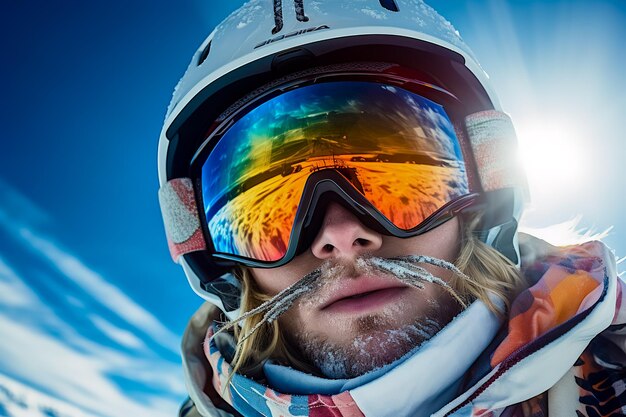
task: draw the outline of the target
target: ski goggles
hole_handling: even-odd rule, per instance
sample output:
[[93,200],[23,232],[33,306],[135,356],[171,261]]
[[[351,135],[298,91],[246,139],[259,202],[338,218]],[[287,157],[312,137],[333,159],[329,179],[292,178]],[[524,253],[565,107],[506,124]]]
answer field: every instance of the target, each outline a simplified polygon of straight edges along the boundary
[[[475,200],[477,194],[471,193],[465,161],[453,123],[444,106],[416,92],[392,84],[370,81],[326,81],[301,86],[271,95],[240,110],[211,132],[191,163],[200,181],[198,190],[205,236],[212,256],[255,267],[273,267],[285,264],[308,245],[319,230],[321,208],[334,199],[350,209],[365,225],[390,235],[408,237],[423,233],[446,221]],[[432,91],[437,88],[424,83],[421,88]]]

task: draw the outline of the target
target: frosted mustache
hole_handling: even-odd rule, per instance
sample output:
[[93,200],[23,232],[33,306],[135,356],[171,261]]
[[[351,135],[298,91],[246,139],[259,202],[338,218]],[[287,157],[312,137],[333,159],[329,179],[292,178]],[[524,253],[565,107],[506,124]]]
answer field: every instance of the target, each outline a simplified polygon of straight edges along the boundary
[[[213,336],[232,328],[237,324],[250,317],[257,314],[263,314],[263,319],[237,341],[239,346],[244,342],[265,323],[271,323],[276,320],[293,305],[293,303],[303,296],[314,292],[322,283],[342,275],[347,267],[343,265],[334,266],[328,261],[318,268],[314,270],[292,285],[286,288],[267,301],[237,318],[224,324]],[[463,273],[452,263],[436,258],[420,255],[410,255],[401,257],[387,258],[372,257],[360,258],[356,261],[354,268],[358,270],[367,271],[378,270],[392,275],[402,282],[419,289],[423,289],[425,282],[433,283],[441,286],[452,295],[459,304],[466,308],[466,304],[446,282],[432,274],[417,263],[427,263],[448,270],[465,279],[469,280],[468,276]]]

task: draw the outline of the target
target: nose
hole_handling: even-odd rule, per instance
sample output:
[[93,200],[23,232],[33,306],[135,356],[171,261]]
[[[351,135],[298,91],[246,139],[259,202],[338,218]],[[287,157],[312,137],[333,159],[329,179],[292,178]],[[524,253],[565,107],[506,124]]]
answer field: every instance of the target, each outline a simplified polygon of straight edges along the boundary
[[337,203],[332,202],[328,207],[325,214],[321,228],[313,242],[311,248],[313,255],[320,259],[325,260],[331,258],[355,258],[363,254],[375,251],[382,246],[382,236],[376,232],[365,227],[354,215]]

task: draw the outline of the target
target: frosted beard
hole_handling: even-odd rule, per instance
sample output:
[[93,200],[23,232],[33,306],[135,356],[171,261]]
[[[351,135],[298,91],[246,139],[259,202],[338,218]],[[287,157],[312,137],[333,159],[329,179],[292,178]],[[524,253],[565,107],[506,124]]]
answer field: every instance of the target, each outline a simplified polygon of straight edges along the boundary
[[[306,323],[301,323],[294,319],[288,311],[281,320],[281,328],[289,341],[302,355],[306,360],[317,368],[323,376],[335,379],[345,379],[359,376],[391,363],[415,349],[431,338],[450,322],[465,306],[446,282],[434,276],[424,269],[416,265],[417,261],[424,262],[424,257],[408,257],[388,259],[367,257],[358,259],[353,263],[340,265],[329,263],[324,264],[313,288],[300,297],[295,304],[302,306],[324,304],[323,298],[328,292],[323,289],[338,281],[375,273],[382,272],[414,287],[421,289],[430,282],[439,286],[427,293],[423,291],[416,295],[420,298],[414,302],[421,304],[419,314],[411,315],[407,322],[402,322],[399,318],[408,306],[400,302],[391,303],[381,310],[350,320],[338,318],[323,325],[335,328],[335,333],[339,332],[354,335],[351,339],[341,342],[332,340],[326,336],[303,330],[307,328]],[[428,258],[429,263],[449,269],[450,263],[434,258]]]
[[435,315],[429,316],[417,320],[412,324],[408,324],[398,327],[396,323],[383,317],[370,316],[357,319],[357,335],[352,341],[345,343],[333,343],[322,337],[317,337],[304,332],[296,335],[295,344],[305,358],[318,369],[323,376],[333,379],[345,379],[357,377],[382,367],[393,362],[419,346],[424,342],[432,337],[449,322]]
[[[469,280],[456,266],[444,260],[426,256],[407,256],[392,258],[383,258],[367,256],[356,259],[354,263],[340,264],[329,260],[294,284],[286,288],[269,300],[220,328],[214,336],[233,327],[251,316],[262,315],[261,320],[248,333],[239,336],[238,347],[263,325],[274,321],[287,312],[281,324],[291,344],[295,346],[310,363],[315,365],[324,376],[332,378],[349,378],[364,374],[394,361],[432,337],[466,306],[464,302],[447,283],[417,264],[426,263],[451,271],[456,275]],[[379,312],[360,317],[351,323],[351,330],[356,336],[347,343],[334,343],[319,335],[304,331],[306,325],[293,318],[288,310],[295,304],[320,303],[320,296],[334,280],[369,274],[374,272],[381,272],[415,288],[420,289],[433,284],[438,287],[432,297],[423,296],[417,301],[423,308],[422,313],[411,318],[412,322],[400,323],[394,318],[404,306],[392,303]],[[327,325],[342,325],[338,322]]]

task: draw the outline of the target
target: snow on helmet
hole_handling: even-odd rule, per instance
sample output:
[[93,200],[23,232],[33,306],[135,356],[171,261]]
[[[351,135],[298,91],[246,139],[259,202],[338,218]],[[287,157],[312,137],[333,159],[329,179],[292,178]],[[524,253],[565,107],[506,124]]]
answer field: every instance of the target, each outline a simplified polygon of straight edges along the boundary
[[[206,132],[214,122],[269,88],[308,74],[336,72],[385,72],[391,63],[406,75],[419,77],[421,81],[441,87],[455,96],[468,108],[467,135],[473,136],[478,147],[489,148],[494,135],[514,136],[509,120],[503,113],[487,76],[452,25],[421,0],[315,0],[251,0],[220,23],[200,46],[175,90],[167,112],[158,147],[158,169],[160,185],[164,191],[160,197],[169,238],[178,233],[176,259],[182,266],[192,288],[202,297],[216,305],[232,318],[238,314],[240,285],[229,272],[232,267],[215,261],[205,248],[196,218],[189,222],[189,199],[193,199],[193,181],[171,183],[189,176],[190,162],[206,138]],[[518,265],[520,261],[516,230],[528,194],[524,180],[506,179],[505,167],[495,161],[505,149],[473,156],[482,159],[490,178],[481,178],[486,204],[481,239],[498,250]],[[186,224],[184,233],[169,231],[176,222]],[[171,206],[188,208],[176,211],[171,215]],[[511,147],[497,142],[496,148]]]

